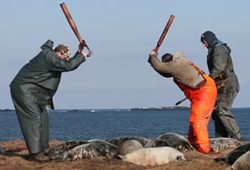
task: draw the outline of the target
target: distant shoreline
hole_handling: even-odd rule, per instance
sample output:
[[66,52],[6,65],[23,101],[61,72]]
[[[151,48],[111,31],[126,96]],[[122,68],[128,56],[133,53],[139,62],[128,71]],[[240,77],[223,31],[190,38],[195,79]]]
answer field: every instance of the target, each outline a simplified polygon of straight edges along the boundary
[[2,112],[14,111],[16,110],[10,109],[0,109],[1,113]]
[[[116,109],[121,110],[119,109],[123,110],[124,109],[133,111],[144,110],[144,111],[151,110],[187,110],[191,108],[187,106],[160,106],[158,107],[142,107],[126,108],[111,108],[99,109],[101,108],[95,109],[56,109],[51,111],[58,111],[62,110],[64,111],[71,112],[85,110],[118,110]],[[0,109],[0,112],[8,112],[15,111],[15,109],[11,109],[5,108],[7,109]],[[232,109],[249,109],[250,107],[232,107]],[[48,110],[50,110],[49,108]]]
[[184,106],[172,106],[164,107],[160,106],[162,107],[153,107],[139,108],[131,108],[131,111],[148,110],[186,110],[191,108]]

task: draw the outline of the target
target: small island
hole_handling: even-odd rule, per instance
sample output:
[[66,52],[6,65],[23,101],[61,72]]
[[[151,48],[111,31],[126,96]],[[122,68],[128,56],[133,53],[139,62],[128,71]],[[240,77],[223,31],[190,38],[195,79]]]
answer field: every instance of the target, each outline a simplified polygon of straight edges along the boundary
[[147,110],[186,110],[191,108],[184,106],[166,106],[168,107],[164,106],[159,106],[161,107],[152,107],[138,108],[131,108],[131,111],[137,111],[144,110],[142,111]]
[[15,111],[13,109],[0,109],[0,112],[4,112]]

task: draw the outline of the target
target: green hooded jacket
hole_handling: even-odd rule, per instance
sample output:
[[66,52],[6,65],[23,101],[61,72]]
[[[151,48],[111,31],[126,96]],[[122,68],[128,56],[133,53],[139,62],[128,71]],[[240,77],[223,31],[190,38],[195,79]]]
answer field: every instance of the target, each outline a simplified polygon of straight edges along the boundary
[[[20,99],[27,97],[27,91],[31,95],[30,98],[41,98],[35,100],[40,101],[44,100],[48,101],[48,105],[50,105],[53,110],[53,106],[52,97],[56,92],[60,82],[61,74],[63,72],[71,71],[76,69],[81,64],[86,60],[81,53],[76,53],[73,57],[68,60],[63,60],[54,52],[53,47],[53,41],[49,40],[41,46],[42,51],[25,65],[21,69],[10,84],[11,91],[17,96],[18,95]],[[44,93],[41,95],[36,95],[38,90]]]

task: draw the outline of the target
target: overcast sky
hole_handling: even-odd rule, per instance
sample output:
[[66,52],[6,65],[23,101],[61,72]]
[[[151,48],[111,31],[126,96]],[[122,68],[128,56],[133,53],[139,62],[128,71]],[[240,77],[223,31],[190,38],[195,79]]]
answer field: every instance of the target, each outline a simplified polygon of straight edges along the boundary
[[[0,0],[0,16],[1,22],[0,33],[1,37],[0,46],[1,50],[0,75],[0,108],[14,108],[10,96],[9,84],[23,65],[40,52],[41,45],[49,39],[53,40],[55,46],[62,43],[67,44],[73,53],[77,50],[78,41],[71,29],[60,7],[60,3],[65,2],[77,26],[82,38],[86,41],[94,54],[75,71],[63,73],[60,85],[54,99],[55,109],[92,109],[172,106],[178,101],[184,98],[184,94],[173,82],[171,78],[164,78],[154,71],[147,61],[149,53],[155,46],[171,14],[176,16],[158,52],[160,58],[165,52],[175,53],[182,50],[186,57],[208,73],[206,62],[207,49],[200,43],[200,37],[203,32],[210,30],[216,34],[217,38],[227,43],[231,47],[235,70],[240,83],[240,91],[232,107],[249,107],[250,67],[249,43],[250,33],[250,1],[246,0],[237,1],[231,0],[212,0],[208,1],[192,0],[187,1],[147,0],[67,0],[63,1],[53,0],[36,1],[32,0]],[[181,106],[190,106],[190,101],[184,101]]]

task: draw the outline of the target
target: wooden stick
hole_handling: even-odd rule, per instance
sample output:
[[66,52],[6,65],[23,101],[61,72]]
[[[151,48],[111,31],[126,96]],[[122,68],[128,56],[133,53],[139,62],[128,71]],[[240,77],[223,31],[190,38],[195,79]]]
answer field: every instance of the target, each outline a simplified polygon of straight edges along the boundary
[[89,54],[87,56],[89,57],[91,55],[91,51],[87,45],[84,40],[83,41],[79,33],[76,25],[67,8],[65,4],[66,3],[61,3],[60,5],[70,25],[72,29],[80,43],[81,43],[89,50]]
[[168,21],[168,22],[165,27],[161,35],[160,39],[159,39],[155,49],[154,50],[157,54],[158,50],[162,43],[171,25],[175,17],[174,15],[171,15]]

